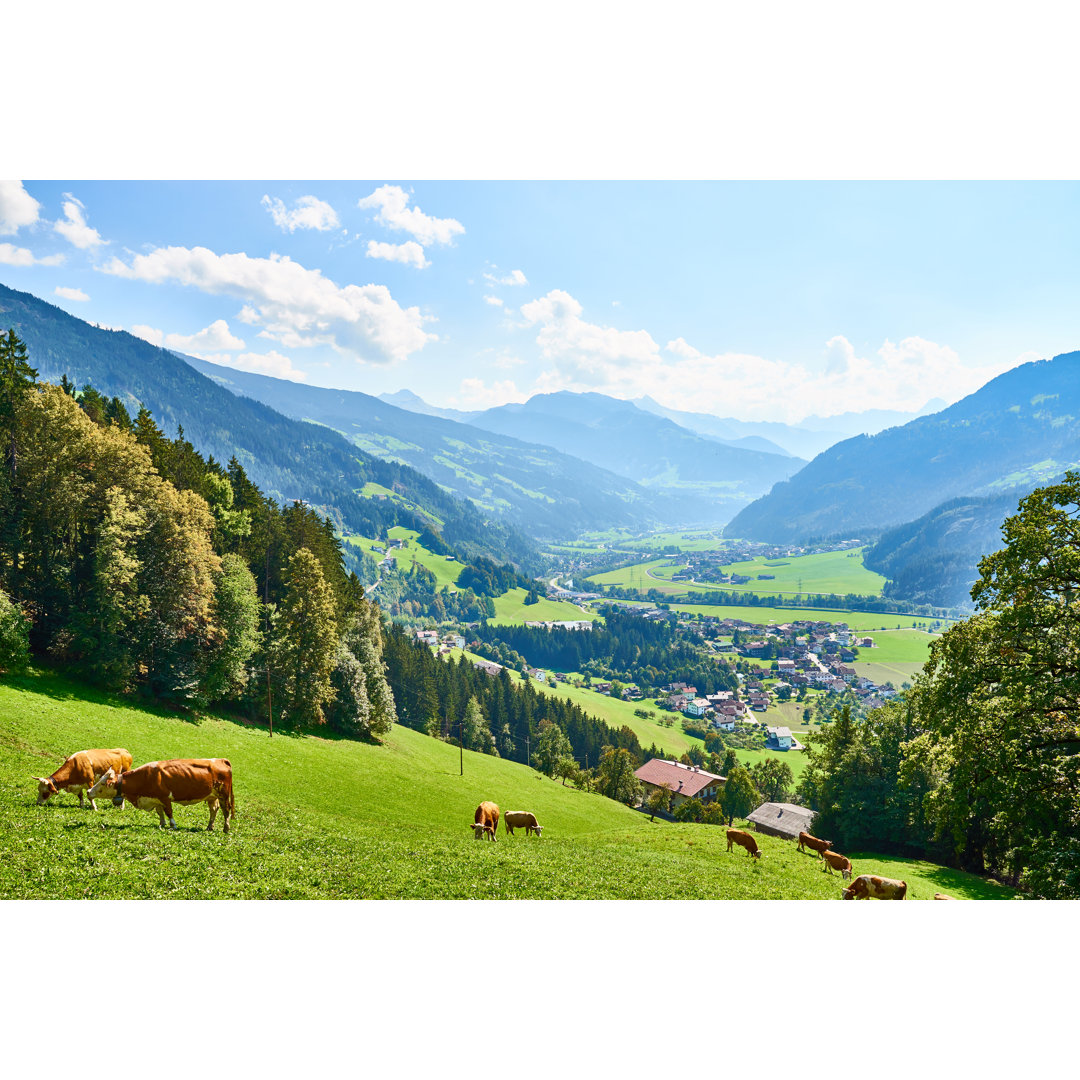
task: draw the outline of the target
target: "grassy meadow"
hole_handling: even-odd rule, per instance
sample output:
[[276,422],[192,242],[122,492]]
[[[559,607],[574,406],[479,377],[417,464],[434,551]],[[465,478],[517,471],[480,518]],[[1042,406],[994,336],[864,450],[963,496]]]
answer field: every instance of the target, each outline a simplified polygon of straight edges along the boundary
[[537,604],[526,605],[525,600],[528,594],[524,588],[519,587],[509,590],[501,596],[493,598],[496,616],[488,622],[494,625],[522,624],[534,621],[602,621],[601,617],[585,610],[570,602],[552,600],[540,595]]
[[[277,734],[213,716],[194,717],[143,708],[54,675],[40,671],[0,684],[0,898],[466,898],[839,899],[841,883],[789,842],[761,836],[762,861],[726,853],[722,828],[656,821],[595,794],[576,791],[515,763],[466,752],[462,777],[457,748],[397,726],[381,745]],[[176,756],[228,756],[233,767],[237,813],[230,835],[205,830],[205,807],[177,807],[178,831],[159,831],[156,815],[107,804],[95,814],[65,794],[38,808],[32,775],[46,775],[75,749],[124,745],[139,762]],[[937,888],[973,899],[1013,895],[977,878],[931,866],[863,855],[857,869],[903,873],[913,899],[929,899]],[[486,798],[506,809],[532,809],[546,829],[543,840],[500,834],[497,844],[474,840],[469,826],[475,806]]]
[[[833,593],[842,595],[851,594],[878,597],[887,579],[863,566],[863,548],[856,548],[787,558],[771,559],[760,558],[730,564],[722,568],[725,572],[751,577],[752,581],[744,585],[716,585],[717,588],[766,594]],[[774,580],[757,580],[759,574],[774,575]]]
[[[760,558],[725,565],[722,571],[752,577],[751,582],[740,585],[707,581],[671,582],[671,577],[686,564],[678,557],[657,557],[594,576],[588,580],[600,585],[610,585],[647,590],[653,588],[667,595],[685,594],[713,590],[754,593],[764,595],[826,594],[879,596],[887,579],[863,566],[862,548],[777,559]],[[757,574],[772,574],[774,579],[758,581]]]

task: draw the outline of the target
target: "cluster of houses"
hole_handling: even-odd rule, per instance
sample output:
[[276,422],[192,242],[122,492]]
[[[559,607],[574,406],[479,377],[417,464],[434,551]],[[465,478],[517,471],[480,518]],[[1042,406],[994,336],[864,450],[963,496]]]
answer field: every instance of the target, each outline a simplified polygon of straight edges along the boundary
[[453,649],[464,649],[466,644],[464,636],[454,631],[445,631],[441,633],[434,629],[421,629],[415,631],[415,637],[420,642],[436,648],[440,656],[448,655]]
[[525,626],[529,628],[541,628],[550,630],[554,628],[579,631],[588,631],[593,629],[593,623],[589,620],[553,620],[549,621],[526,621]]
[[[704,802],[712,802],[721,795],[726,778],[698,767],[664,759],[651,759],[635,771],[635,775],[643,785],[646,800],[651,792],[665,786],[671,793],[671,809],[690,799],[696,798]],[[756,832],[797,841],[800,831],[811,832],[815,812],[797,804],[769,802],[757,807],[748,817]]]

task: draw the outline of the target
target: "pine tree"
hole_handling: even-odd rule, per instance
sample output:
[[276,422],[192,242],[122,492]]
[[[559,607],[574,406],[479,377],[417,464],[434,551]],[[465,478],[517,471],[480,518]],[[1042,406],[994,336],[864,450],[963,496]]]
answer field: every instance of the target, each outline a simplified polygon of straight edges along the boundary
[[277,697],[284,722],[298,728],[320,725],[325,722],[325,708],[334,698],[334,689],[330,680],[339,641],[333,598],[317,560],[310,550],[301,547],[289,560],[274,649],[273,671],[278,683]]

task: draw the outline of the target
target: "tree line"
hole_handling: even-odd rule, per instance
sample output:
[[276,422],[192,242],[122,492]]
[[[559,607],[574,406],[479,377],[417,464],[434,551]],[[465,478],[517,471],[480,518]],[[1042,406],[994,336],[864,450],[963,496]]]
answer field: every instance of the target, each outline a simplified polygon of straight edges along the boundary
[[27,648],[113,691],[136,692],[181,706],[224,705],[295,729],[329,725],[347,734],[370,737],[387,731],[396,715],[383,667],[381,619],[354,573],[347,571],[332,523],[299,501],[283,507],[257,489],[235,457],[226,466],[200,455],[182,433],[168,439],[144,407],[132,418],[123,402],[62,379],[59,386],[39,383],[22,341],[11,331],[0,335],[0,588],[25,622]]
[[[605,746],[628,751],[636,769],[645,759],[637,737],[628,727],[614,728],[587,713],[572,701],[538,691],[530,679],[517,684],[505,667],[496,676],[479,669],[463,655],[458,661],[440,659],[397,624],[392,624],[385,633],[384,653],[400,722],[413,729],[456,741],[460,735],[466,748],[536,765],[553,776],[557,761],[571,758],[581,768],[593,768],[599,763]],[[552,734],[547,737],[555,748],[546,752],[540,740],[546,722],[565,737],[566,747]],[[477,706],[469,715],[470,702]]]
[[484,623],[475,632],[478,639],[489,646],[498,657],[516,654],[535,666],[564,671],[579,671],[593,678],[612,678],[637,683],[642,687],[656,687],[672,681],[681,681],[695,686],[701,695],[736,688],[738,682],[728,667],[702,654],[702,640],[696,632],[681,629],[673,617],[662,620],[646,620],[609,606],[602,609],[604,624],[596,623],[591,631],[570,630],[558,627],[497,626]]

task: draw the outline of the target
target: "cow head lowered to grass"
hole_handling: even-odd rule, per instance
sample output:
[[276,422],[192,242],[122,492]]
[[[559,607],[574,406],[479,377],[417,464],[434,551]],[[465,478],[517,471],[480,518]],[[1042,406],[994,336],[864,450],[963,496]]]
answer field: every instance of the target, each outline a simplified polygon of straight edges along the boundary
[[96,781],[108,771],[130,769],[132,765],[132,755],[122,748],[79,751],[67,758],[61,766],[49,777],[32,777],[38,784],[37,806],[43,805],[58,792],[65,791],[78,795],[81,807],[86,793],[91,809],[97,809],[93,801],[97,794]]
[[500,815],[499,807],[494,802],[484,801],[476,809],[474,816],[474,823],[469,827],[473,829],[475,839],[480,839],[486,837],[493,841],[497,841],[496,832]]

